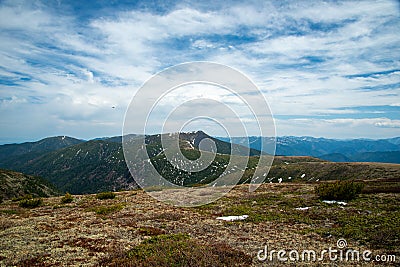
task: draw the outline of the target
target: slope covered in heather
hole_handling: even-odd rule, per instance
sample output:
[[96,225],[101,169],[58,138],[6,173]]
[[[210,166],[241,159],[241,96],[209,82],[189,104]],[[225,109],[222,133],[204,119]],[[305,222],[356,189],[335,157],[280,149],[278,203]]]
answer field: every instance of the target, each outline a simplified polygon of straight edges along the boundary
[[8,170],[0,169],[0,199],[6,200],[7,199],[17,198],[28,194],[39,197],[44,197],[55,196],[59,194],[59,193],[52,184],[42,178]]

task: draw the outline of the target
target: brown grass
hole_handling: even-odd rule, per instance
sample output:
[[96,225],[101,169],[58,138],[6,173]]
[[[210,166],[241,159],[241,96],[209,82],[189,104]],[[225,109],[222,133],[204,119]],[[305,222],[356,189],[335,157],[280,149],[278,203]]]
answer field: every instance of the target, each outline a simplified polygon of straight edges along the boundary
[[[0,204],[0,266],[172,266],[248,266],[266,266],[267,262],[259,262],[256,258],[256,253],[268,243],[273,249],[292,248],[299,250],[334,247],[338,238],[346,238],[349,248],[370,249],[374,254],[390,253],[400,257],[400,210],[399,205],[400,195],[393,193],[382,193],[362,194],[344,207],[322,203],[314,193],[314,184],[298,183],[264,184],[254,193],[248,193],[248,185],[237,186],[226,196],[213,203],[195,208],[177,208],[157,201],[142,191],[134,192],[118,192],[115,199],[97,200],[94,195],[74,196],[74,201],[66,205],[60,205],[61,197],[44,198],[44,205],[31,209],[18,207],[18,202],[6,201]],[[249,218],[243,221],[227,222],[216,220],[217,216],[238,215],[249,214]],[[367,183],[366,187],[381,186],[383,182]],[[340,262],[340,266],[358,266],[354,263]],[[388,266],[363,262],[361,266]],[[107,210],[106,214],[95,214],[98,208]],[[310,206],[309,210],[299,211],[294,208]],[[286,266],[287,263],[274,262],[274,266]],[[309,266],[305,263],[297,262],[295,266]],[[329,267],[336,263],[323,262]]]

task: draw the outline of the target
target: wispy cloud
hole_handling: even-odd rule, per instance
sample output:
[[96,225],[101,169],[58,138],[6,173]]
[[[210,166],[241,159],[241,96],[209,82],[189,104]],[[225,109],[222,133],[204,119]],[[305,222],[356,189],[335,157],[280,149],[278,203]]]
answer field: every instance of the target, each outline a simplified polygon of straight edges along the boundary
[[[45,2],[5,1],[0,4],[0,80],[1,142],[35,139],[52,134],[68,134],[85,138],[104,135],[120,134],[125,109],[136,89],[153,74],[168,66],[187,61],[206,60],[227,64],[241,70],[254,80],[266,96],[277,119],[277,133],[295,135],[335,135],[339,137],[382,137],[400,135],[400,129],[396,126],[399,118],[400,66],[399,5],[397,1],[302,1],[290,2],[272,1],[232,2],[213,4],[205,2],[185,1],[167,5],[139,2],[132,4],[118,3],[102,4],[96,3],[79,6],[75,2],[53,6]],[[329,115],[329,122],[321,116]],[[301,127],[311,127],[307,132]]]
[[363,118],[359,119],[345,118],[337,119],[303,118],[282,120],[276,119],[278,135],[290,135],[293,130],[296,130],[296,135],[307,136],[311,136],[333,138],[354,138],[354,132],[363,132],[367,131],[369,135],[355,135],[359,137],[380,138],[385,135],[389,136],[400,127],[400,120],[393,120],[382,117],[380,118]]

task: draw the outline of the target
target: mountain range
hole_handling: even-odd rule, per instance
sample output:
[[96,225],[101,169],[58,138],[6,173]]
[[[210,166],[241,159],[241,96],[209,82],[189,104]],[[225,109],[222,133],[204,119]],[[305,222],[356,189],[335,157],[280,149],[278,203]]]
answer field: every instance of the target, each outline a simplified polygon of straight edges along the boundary
[[[37,142],[29,142],[20,144],[0,145],[0,168],[8,169],[42,177],[53,184],[62,191],[77,194],[99,192],[109,190],[115,191],[132,189],[137,186],[126,165],[120,136],[85,141],[63,136],[57,136],[44,139]],[[226,154],[230,154],[231,145],[207,135],[201,131],[190,133],[183,133],[179,134],[181,151],[188,158],[195,159],[200,155],[199,146],[202,140],[206,138],[212,139],[216,143],[217,155],[211,166],[200,173],[181,172],[169,163],[163,151],[161,141],[161,135],[150,135],[145,138],[148,153],[156,169],[172,182],[187,185],[206,182],[203,178],[207,177],[207,182],[219,176],[224,170],[218,166],[222,166],[230,159]],[[243,155],[248,149],[237,145],[234,154]],[[249,152],[251,156],[259,155],[261,152],[250,148]]]
[[[137,187],[125,163],[121,136],[109,137],[86,141],[64,136],[49,137],[39,141],[19,144],[0,145],[0,168],[12,170],[43,178],[62,192],[69,192],[74,194],[93,193],[104,191],[128,190]],[[365,161],[375,161],[399,163],[400,138],[377,140],[339,140],[305,137],[277,137],[277,154],[286,156],[276,156],[273,164],[266,179],[271,182],[300,180],[311,181],[335,179],[349,179],[358,178],[367,179],[400,177],[400,165],[394,164],[366,163],[336,163],[330,161],[345,161],[350,162],[361,158]],[[242,138],[234,138],[230,140],[212,137],[201,131],[188,133],[179,133],[179,146],[184,156],[192,160],[198,159],[201,153],[199,148],[203,139],[208,138],[214,141],[216,145],[217,153],[211,165],[199,172],[181,171],[168,161],[161,143],[161,135],[149,135],[145,137],[146,148],[152,164],[163,177],[173,183],[186,186],[208,184],[221,175],[229,175],[239,170],[226,168],[230,160],[231,146],[230,141],[241,145],[234,147],[233,155],[244,156],[249,152],[250,158],[241,181],[245,182],[252,177],[262,149],[261,142],[261,137],[249,137],[251,150],[246,148]],[[262,171],[268,172],[268,167],[261,166]],[[202,147],[203,152],[208,153],[206,148]],[[265,137],[263,141],[271,141]]]
[[[373,162],[396,163],[400,163],[400,137],[385,139],[374,140],[370,139],[357,139],[343,140],[322,138],[308,137],[283,136],[276,138],[276,155],[289,156],[310,156],[336,162]],[[266,151],[268,146],[272,142],[271,138],[265,137],[251,136],[247,137],[218,137],[218,139],[228,142],[245,145],[257,150]]]

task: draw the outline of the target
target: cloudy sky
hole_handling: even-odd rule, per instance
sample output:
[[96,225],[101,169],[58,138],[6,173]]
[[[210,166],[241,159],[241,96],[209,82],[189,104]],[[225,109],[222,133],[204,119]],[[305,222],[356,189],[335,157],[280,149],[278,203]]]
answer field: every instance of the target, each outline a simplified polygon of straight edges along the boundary
[[28,141],[55,135],[68,135],[80,138],[120,135],[126,109],[134,93],[151,76],[167,67],[187,61],[210,61],[225,64],[241,71],[254,81],[268,101],[275,120],[277,135],[303,135],[339,138],[380,138],[400,136],[400,7],[398,1],[223,1],[136,1],[28,1],[0,1],[0,143]]

